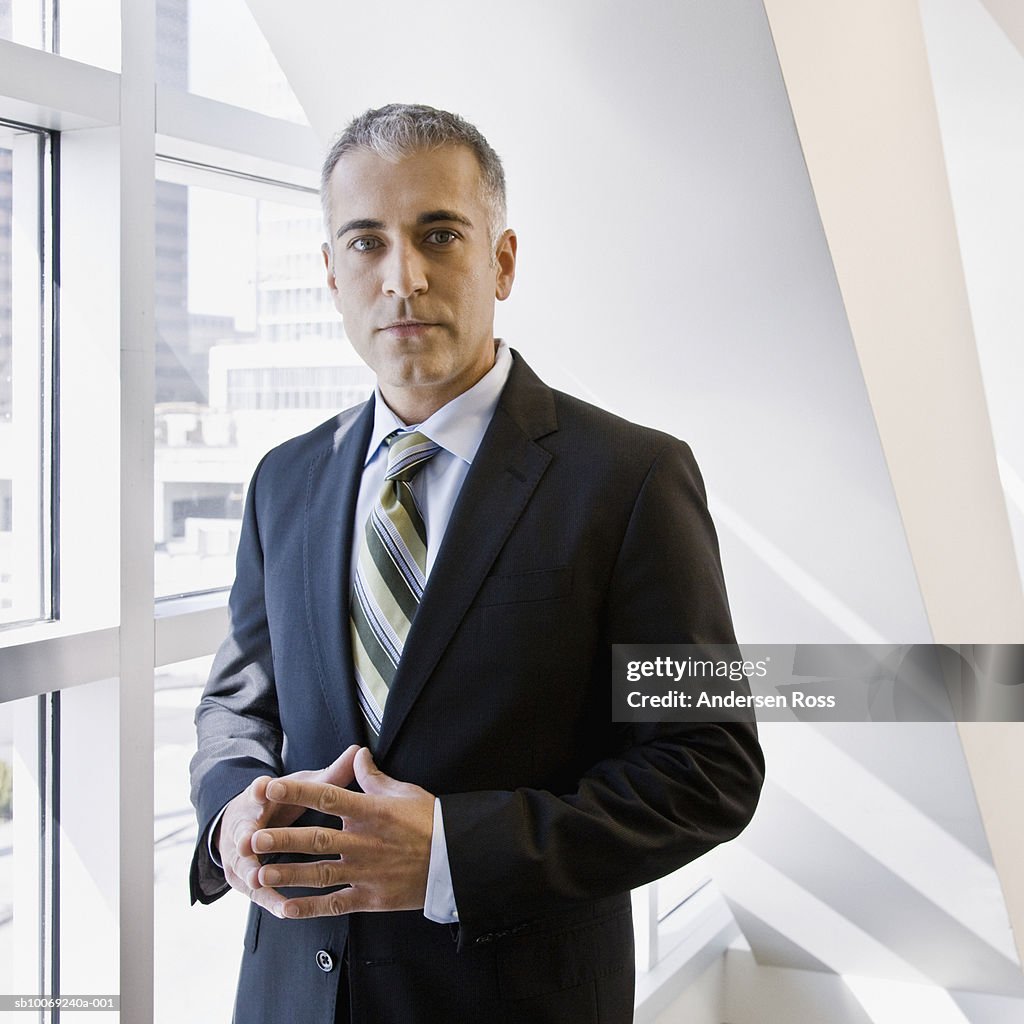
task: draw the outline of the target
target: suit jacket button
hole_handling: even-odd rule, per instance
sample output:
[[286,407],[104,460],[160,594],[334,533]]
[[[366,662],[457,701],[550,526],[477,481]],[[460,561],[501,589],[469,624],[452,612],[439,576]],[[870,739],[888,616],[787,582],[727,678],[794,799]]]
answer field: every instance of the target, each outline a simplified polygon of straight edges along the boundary
[[325,972],[329,972],[333,970],[335,965],[335,959],[327,950],[319,950],[316,954],[316,962],[318,967]]

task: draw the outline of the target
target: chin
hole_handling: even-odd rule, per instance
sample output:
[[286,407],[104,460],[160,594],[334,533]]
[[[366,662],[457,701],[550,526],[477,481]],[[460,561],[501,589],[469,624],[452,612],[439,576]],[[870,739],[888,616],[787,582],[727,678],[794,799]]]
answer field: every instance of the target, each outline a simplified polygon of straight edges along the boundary
[[449,375],[441,368],[422,358],[409,357],[393,361],[382,376],[393,387],[423,387],[444,383]]

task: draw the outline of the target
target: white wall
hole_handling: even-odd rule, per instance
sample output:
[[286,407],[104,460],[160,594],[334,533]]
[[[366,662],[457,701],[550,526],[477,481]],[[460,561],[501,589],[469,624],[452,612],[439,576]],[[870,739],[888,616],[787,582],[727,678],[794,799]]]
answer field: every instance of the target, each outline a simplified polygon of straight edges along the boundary
[[665,1010],[656,1017],[655,1024],[719,1024],[723,1020],[724,1000],[725,956],[716,960]]
[[693,3],[526,2],[501,10],[462,0],[439,8],[400,0],[385,7],[304,0],[286,6],[267,0],[249,1],[312,124],[325,140],[363,108],[397,100],[448,106],[476,121],[505,160],[510,187],[510,218],[520,235],[520,270],[513,296],[499,312],[499,328],[551,382],[692,442],[712,491],[738,625],[747,640],[930,640],[900,522],[762,7],[758,0]]

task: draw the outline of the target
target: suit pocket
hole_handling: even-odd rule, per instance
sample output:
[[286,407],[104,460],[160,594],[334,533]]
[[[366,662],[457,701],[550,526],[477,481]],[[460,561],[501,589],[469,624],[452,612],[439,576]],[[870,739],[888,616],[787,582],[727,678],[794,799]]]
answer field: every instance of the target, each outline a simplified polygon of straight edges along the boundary
[[554,933],[526,933],[505,939],[495,946],[500,987],[503,997],[511,999],[523,999],[577,986],[600,977],[619,973],[632,968],[634,958],[632,914],[628,908],[610,916]]
[[254,953],[257,947],[259,930],[261,918],[261,909],[258,905],[254,903],[250,905],[248,920],[244,938],[244,945],[246,950],[250,953]]
[[520,573],[487,576],[474,603],[478,606],[486,606],[522,602],[549,600],[567,596],[572,590],[572,566],[563,566]]

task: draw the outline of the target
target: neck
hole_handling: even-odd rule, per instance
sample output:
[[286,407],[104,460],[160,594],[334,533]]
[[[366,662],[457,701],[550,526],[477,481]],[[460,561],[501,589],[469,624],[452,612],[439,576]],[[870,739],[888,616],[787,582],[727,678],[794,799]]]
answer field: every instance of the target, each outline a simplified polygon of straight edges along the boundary
[[424,396],[416,397],[402,393],[402,389],[392,389],[381,386],[381,394],[387,406],[404,425],[417,425],[422,423],[451,400],[451,398],[431,399]]
[[404,425],[421,424],[441,408],[476,385],[494,367],[497,344],[488,361],[466,377],[433,385],[396,385],[377,380],[381,395],[389,408]]

